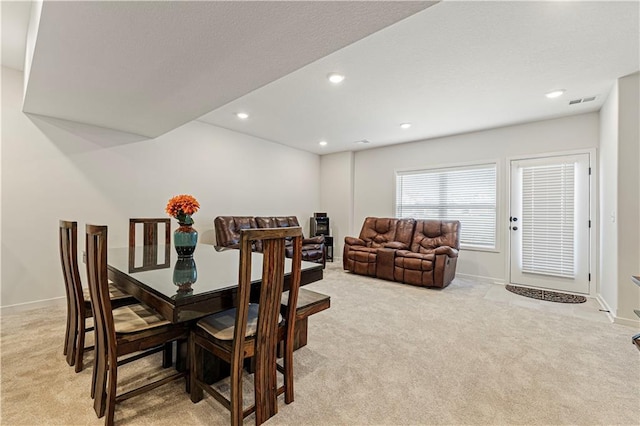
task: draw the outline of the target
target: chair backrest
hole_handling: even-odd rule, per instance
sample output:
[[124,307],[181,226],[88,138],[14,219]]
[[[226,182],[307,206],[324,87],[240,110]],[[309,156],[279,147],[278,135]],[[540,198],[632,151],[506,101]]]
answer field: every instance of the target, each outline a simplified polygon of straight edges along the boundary
[[[243,230],[241,232],[238,301],[235,324],[232,354],[232,363],[241,363],[244,355],[244,346],[251,289],[251,272],[252,242],[258,240],[262,241],[263,250],[262,281],[260,292],[257,331],[255,338],[255,358],[256,362],[255,389],[277,389],[276,376],[276,358],[279,339],[279,319],[282,294],[284,289],[285,239],[291,237],[293,247],[288,306],[296,307],[300,282],[302,251],[302,231],[300,227],[287,227]],[[255,399],[256,410],[264,410],[261,418],[269,418],[277,412],[277,399],[270,397],[269,392],[256,392]],[[284,343],[286,350],[292,350],[296,313],[296,309],[288,309],[286,314]]]
[[[75,330],[77,325],[77,321],[84,321],[84,298],[78,269],[77,248],[77,222],[60,220],[59,225],[59,238],[60,256],[65,285],[67,300],[67,311],[71,330]],[[67,347],[67,353],[73,352],[73,347]],[[72,344],[74,339],[67,339],[67,344]]]
[[[170,267],[171,221],[167,218],[131,218],[129,221],[129,266],[130,272],[141,271],[149,269],[156,269]],[[142,224],[143,242],[142,266],[138,267],[135,266],[135,250],[133,250],[137,243],[136,230],[138,224]],[[159,229],[164,225],[164,241],[159,241]],[[164,259],[160,262],[158,250],[160,246],[164,248]]]
[[86,260],[87,278],[92,306],[94,311],[95,347],[96,354],[103,354],[110,360],[116,360],[116,335],[108,284],[107,269],[107,227],[87,224],[86,229]]
[[421,220],[417,220],[413,239],[410,250],[417,253],[429,253],[438,247],[447,246],[456,249],[460,249],[460,236],[459,234],[460,222],[455,220],[450,221],[440,220],[430,220],[425,219]]

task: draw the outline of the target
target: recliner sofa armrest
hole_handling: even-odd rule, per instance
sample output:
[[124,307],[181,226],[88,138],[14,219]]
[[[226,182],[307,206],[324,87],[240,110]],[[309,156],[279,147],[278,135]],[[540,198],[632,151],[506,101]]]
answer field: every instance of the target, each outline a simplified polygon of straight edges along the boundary
[[451,258],[457,258],[458,256],[459,251],[451,247],[447,246],[441,246],[434,249],[434,253],[437,255],[444,254],[448,255]]
[[410,247],[406,244],[398,241],[391,241],[393,242],[388,242],[384,244],[385,249],[386,248],[404,250],[406,250]]
[[366,246],[365,241],[362,240],[358,238],[352,237],[345,237],[345,244],[351,245],[355,245]]
[[313,237],[303,239],[302,242],[303,245],[312,244],[322,244],[325,242],[324,238],[325,237],[321,235]]

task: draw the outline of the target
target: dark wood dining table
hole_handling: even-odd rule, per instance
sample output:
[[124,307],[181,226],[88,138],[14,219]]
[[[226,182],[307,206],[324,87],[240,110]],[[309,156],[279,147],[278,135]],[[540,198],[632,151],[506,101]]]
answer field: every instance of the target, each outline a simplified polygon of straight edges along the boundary
[[[159,246],[152,249],[142,246],[109,249],[107,254],[108,276],[115,286],[155,309],[168,320],[174,323],[190,321],[233,307],[236,296],[239,270],[239,250],[227,249],[218,251],[213,245],[198,244],[192,259],[179,259],[173,247]],[[323,279],[323,269],[321,264],[302,261],[301,286]],[[252,258],[252,281],[257,293],[261,281],[262,269],[262,253],[253,253]],[[285,289],[287,289],[291,266],[291,260],[286,258],[285,269]],[[156,265],[149,263],[149,252],[155,251],[159,260]],[[170,260],[168,265],[165,260],[166,249],[170,251]]]

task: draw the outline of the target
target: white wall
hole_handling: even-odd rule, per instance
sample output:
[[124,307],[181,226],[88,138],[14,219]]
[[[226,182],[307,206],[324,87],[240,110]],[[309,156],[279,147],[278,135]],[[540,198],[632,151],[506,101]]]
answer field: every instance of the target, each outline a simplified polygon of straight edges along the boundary
[[[109,245],[122,246],[127,244],[128,221],[130,217],[166,217],[164,209],[169,198],[180,193],[190,193],[199,200],[202,209],[193,216],[202,242],[214,242],[213,220],[216,215],[297,215],[308,234],[308,219],[320,206],[320,156],[194,121],[151,141],[135,136],[43,117],[29,117],[21,112],[22,72],[2,67],[2,272],[0,307],[61,297],[65,294],[59,261],[57,229],[59,219],[77,220],[82,234],[86,222],[109,225]],[[79,247],[85,245],[81,236]]]
[[327,212],[330,219],[331,234],[334,239],[334,262],[341,258],[345,236],[349,236],[353,225],[353,174],[354,152],[343,152],[321,156],[320,201],[323,211]]
[[638,189],[640,185],[640,136],[640,72],[618,79],[618,88],[618,215],[618,306],[615,319],[621,322],[632,321],[638,325],[638,317],[634,314],[633,309],[640,309],[640,288],[631,282],[631,276],[640,274],[640,198],[638,198]]
[[618,225],[617,216],[618,182],[618,87],[617,81],[600,111],[599,190],[600,213],[599,217],[600,229],[599,260],[599,294],[613,315],[617,310],[618,288],[617,262],[618,256]]
[[457,273],[489,278],[498,282],[507,281],[507,244],[508,210],[507,181],[509,177],[507,159],[511,157],[537,154],[597,148],[599,135],[599,121],[597,112],[506,127],[459,135],[356,152],[354,172],[354,227],[349,235],[357,236],[365,216],[394,217],[394,170],[447,165],[483,161],[498,161],[498,194],[499,202],[498,225],[498,251],[492,252],[462,250],[458,264]]

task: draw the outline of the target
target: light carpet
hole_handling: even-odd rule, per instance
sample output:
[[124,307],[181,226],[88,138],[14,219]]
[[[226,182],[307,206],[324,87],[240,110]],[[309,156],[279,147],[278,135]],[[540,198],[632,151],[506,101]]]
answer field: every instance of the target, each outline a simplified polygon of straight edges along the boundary
[[[437,424],[590,425],[637,424],[640,405],[640,353],[631,343],[632,328],[609,323],[592,299],[582,305],[566,305],[523,298],[506,291],[503,286],[458,277],[446,290],[414,287],[347,273],[336,263],[328,264],[324,279],[307,287],[331,295],[331,308],[309,318],[309,344],[295,353],[295,402],[286,406],[281,396],[278,414],[266,423],[273,425],[424,425]],[[65,316],[65,308],[52,307],[1,316],[1,337],[0,424],[5,425],[103,425],[103,420],[95,416],[89,394],[92,354],[85,356],[87,368],[77,375],[62,356]],[[197,404],[192,404],[181,380],[121,403],[116,408],[116,425],[227,425],[230,420],[228,412],[209,396]],[[122,367],[120,375],[124,389],[136,381],[163,374],[158,355]],[[253,424],[252,415],[244,423]]]

